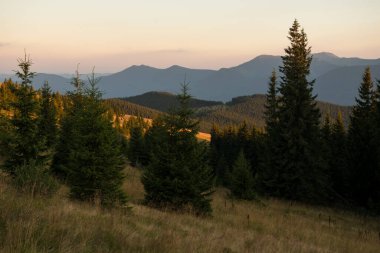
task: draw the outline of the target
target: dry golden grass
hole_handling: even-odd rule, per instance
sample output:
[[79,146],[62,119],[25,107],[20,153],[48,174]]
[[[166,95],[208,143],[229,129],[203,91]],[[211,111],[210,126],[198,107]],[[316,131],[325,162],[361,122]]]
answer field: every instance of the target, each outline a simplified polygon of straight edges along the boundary
[[201,140],[210,141],[211,139],[211,135],[208,133],[199,132],[197,135],[197,138]]
[[[291,205],[287,202],[266,199],[263,203],[239,201],[233,202],[225,197],[227,193],[222,189],[217,189],[213,197],[213,217],[200,218],[187,214],[182,214],[159,211],[139,204],[144,195],[143,188],[139,180],[140,171],[127,167],[125,188],[130,197],[131,210],[104,210],[89,204],[72,202],[66,198],[67,190],[63,188],[51,199],[38,198],[32,199],[15,192],[4,176],[0,176],[0,252],[7,252],[380,252],[380,223],[378,218],[361,217],[351,213],[297,204]],[[332,219],[329,226],[329,215]]]
[[[208,133],[200,132],[197,134],[197,138],[201,140],[210,141],[211,139],[211,135]],[[128,121],[131,117],[136,117],[132,115],[128,115],[126,114],[124,115],[119,117],[120,126],[122,126],[124,122]],[[151,125],[152,123],[152,119],[147,118],[143,118],[145,122]],[[116,122],[116,115],[113,116],[113,121]]]

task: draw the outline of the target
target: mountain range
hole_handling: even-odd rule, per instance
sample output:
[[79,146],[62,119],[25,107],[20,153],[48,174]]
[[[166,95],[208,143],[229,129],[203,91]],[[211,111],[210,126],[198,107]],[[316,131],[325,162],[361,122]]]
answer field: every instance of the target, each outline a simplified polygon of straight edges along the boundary
[[[196,69],[187,68],[175,65],[165,69],[154,68],[146,65],[132,66],[122,71],[101,77],[99,84],[100,88],[104,93],[105,98],[125,97],[136,96],[151,91],[158,91],[176,93],[180,92],[180,82],[190,82],[190,93],[195,97],[201,99],[226,102],[237,96],[244,96],[254,94],[266,94],[268,80],[273,69],[277,70],[282,63],[281,56],[261,55],[249,61],[234,67],[222,68],[218,70]],[[353,105],[362,76],[365,67],[370,66],[373,79],[380,79],[380,59],[341,58],[331,53],[314,53],[311,67],[310,80],[315,79],[314,90],[319,100],[342,105]],[[64,92],[71,89],[70,79],[59,75],[38,73],[33,81],[37,89],[47,80],[55,91]]]

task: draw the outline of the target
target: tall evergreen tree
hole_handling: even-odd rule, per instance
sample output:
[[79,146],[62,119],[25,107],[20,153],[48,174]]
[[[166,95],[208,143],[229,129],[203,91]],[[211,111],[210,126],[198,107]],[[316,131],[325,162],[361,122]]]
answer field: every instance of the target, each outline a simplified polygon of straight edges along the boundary
[[278,140],[275,145],[278,150],[280,164],[276,168],[276,174],[278,177],[276,186],[279,196],[291,199],[316,202],[324,199],[326,193],[325,186],[325,180],[323,172],[325,168],[320,151],[320,132],[319,128],[320,112],[316,105],[315,96],[312,95],[314,81],[309,81],[308,76],[310,72],[310,65],[312,61],[311,49],[308,45],[306,34],[296,19],[289,31],[290,46],[285,49],[285,56],[282,57],[283,66],[279,68],[282,75],[279,89],[280,95],[278,109]]
[[[66,126],[65,132],[60,139],[64,142],[63,149],[58,149],[57,152],[64,152],[64,154],[58,154],[58,157],[66,156],[66,162],[61,164],[63,172],[67,173],[67,181],[70,188],[70,193],[73,198],[81,200],[92,200],[99,198],[103,206],[111,206],[117,204],[124,204],[127,198],[121,188],[124,177],[122,173],[124,160],[121,154],[119,136],[106,114],[106,110],[101,100],[101,93],[96,86],[98,81],[93,74],[88,80],[91,87],[78,86],[76,92],[73,96],[72,106],[68,115],[69,121]],[[66,141],[65,137],[72,137]]]
[[11,103],[10,108],[13,112],[13,116],[10,121],[13,129],[12,140],[9,140],[9,146],[7,150],[7,159],[5,162],[4,169],[13,176],[15,175],[15,169],[23,165],[28,164],[33,161],[37,164],[42,164],[45,160],[41,152],[43,149],[43,144],[38,135],[38,114],[39,108],[36,94],[31,85],[35,73],[30,70],[32,62],[26,54],[23,58],[18,59],[19,70],[16,72],[16,76],[22,81],[18,87],[14,86],[13,91],[16,99]]
[[71,83],[75,90],[67,92],[67,99],[64,104],[65,109],[62,115],[61,122],[61,127],[59,133],[59,139],[56,148],[56,152],[53,159],[52,170],[53,174],[59,178],[63,181],[66,181],[68,177],[68,161],[67,157],[69,156],[71,146],[75,138],[74,134],[77,132],[73,131],[79,126],[76,125],[78,122],[77,118],[81,111],[84,107],[85,100],[84,87],[84,82],[80,78],[79,72],[77,69],[76,74],[72,79]]
[[356,104],[353,108],[351,116],[351,123],[349,129],[349,138],[351,174],[351,184],[353,192],[352,196],[355,202],[360,205],[370,207],[375,200],[374,194],[376,191],[377,187],[375,179],[377,174],[376,163],[377,155],[375,151],[377,147],[375,145],[374,138],[376,130],[374,123],[374,116],[376,109],[375,102],[376,98],[373,83],[371,76],[370,68],[368,66],[364,72],[361,84],[359,88],[359,94],[356,100]]
[[150,147],[150,161],[145,170],[142,179],[146,193],[145,200],[148,204],[158,207],[177,210],[190,208],[198,214],[210,213],[211,209],[209,197],[213,181],[212,172],[208,165],[207,156],[207,145],[203,142],[199,142],[196,137],[199,130],[199,122],[192,119],[194,113],[189,106],[189,101],[191,97],[188,93],[188,84],[184,83],[182,87],[182,93],[177,97],[180,103],[180,107],[170,111],[169,114],[162,116],[154,121],[146,136]]
[[276,72],[277,71],[273,70],[270,78],[268,84],[268,90],[266,96],[265,110],[264,114],[265,118],[265,123],[266,127],[264,151],[262,152],[263,156],[263,164],[258,169],[257,175],[255,181],[255,187],[261,194],[266,195],[275,195],[277,185],[278,173],[279,164],[278,164],[280,157],[279,158],[278,148],[276,144],[278,140],[278,109],[277,86],[277,79]]

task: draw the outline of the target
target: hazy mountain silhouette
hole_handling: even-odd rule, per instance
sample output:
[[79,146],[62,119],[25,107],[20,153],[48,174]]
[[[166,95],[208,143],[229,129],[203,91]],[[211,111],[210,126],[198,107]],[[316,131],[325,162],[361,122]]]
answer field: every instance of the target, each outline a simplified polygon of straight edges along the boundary
[[133,66],[117,73],[103,77],[100,82],[100,88],[105,91],[105,97],[115,97],[139,95],[149,91],[162,91],[178,93],[180,90],[180,83],[184,81],[185,78],[193,83],[196,83],[213,73],[215,71],[209,70],[191,69],[178,66],[175,65],[165,69],[160,69],[142,65],[138,66]]
[[[362,80],[362,76],[366,66],[349,66],[347,67],[342,67],[334,69],[317,78],[314,87],[314,93],[318,95],[318,99],[325,101],[334,102],[343,105],[351,105],[355,103],[355,98],[358,94],[358,89]],[[372,65],[368,67],[370,67],[373,80],[380,79],[380,65]]]
[[[261,55],[249,61],[234,67],[219,69],[221,70],[192,69],[174,65],[165,69],[154,68],[144,65],[130,67],[120,72],[103,76],[99,84],[105,98],[136,96],[151,91],[159,91],[175,93],[180,92],[180,84],[185,79],[190,82],[190,92],[195,98],[227,102],[234,97],[260,93],[266,93],[268,80],[273,68],[278,72],[278,68],[282,63],[281,56]],[[313,93],[318,94],[318,100],[345,105],[353,105],[365,66],[371,66],[374,79],[380,79],[380,59],[343,58],[327,52],[313,54],[310,79],[316,79]],[[36,88],[40,88],[46,79],[54,89],[63,92],[72,89],[70,79],[50,74],[38,74],[34,81]]]

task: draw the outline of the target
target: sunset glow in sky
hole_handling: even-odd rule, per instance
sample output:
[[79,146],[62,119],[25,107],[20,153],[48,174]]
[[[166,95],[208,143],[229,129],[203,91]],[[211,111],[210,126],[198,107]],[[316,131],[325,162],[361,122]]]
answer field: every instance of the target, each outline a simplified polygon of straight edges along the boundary
[[288,44],[287,31],[296,17],[307,32],[313,52],[327,51],[345,57],[380,58],[380,0],[325,0],[313,1],[297,0],[279,1],[269,0],[264,1],[246,0],[110,0],[63,0],[1,0],[0,5],[0,73],[9,73],[16,68],[17,60],[26,49],[35,63],[33,67],[35,71],[51,73],[72,73],[80,62],[82,72],[87,72],[95,65],[97,72],[116,72],[135,64],[143,64],[163,68],[175,64],[196,68],[217,68],[234,66],[262,54],[280,55]]

